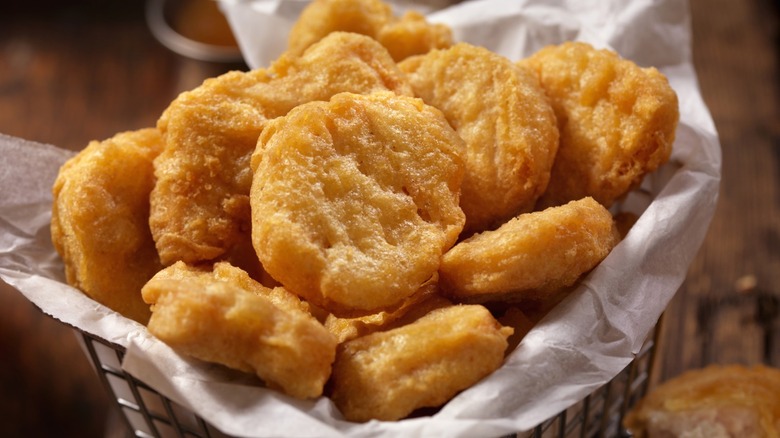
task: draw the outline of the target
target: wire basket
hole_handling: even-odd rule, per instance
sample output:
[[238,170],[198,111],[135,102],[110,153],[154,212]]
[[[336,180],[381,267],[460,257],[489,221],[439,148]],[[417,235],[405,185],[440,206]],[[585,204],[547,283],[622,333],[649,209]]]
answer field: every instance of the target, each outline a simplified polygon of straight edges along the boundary
[[[97,373],[100,381],[121,412],[121,423],[126,427],[128,436],[144,437],[186,437],[201,438],[226,436],[194,413],[165,397],[149,386],[122,370],[121,364],[126,348],[83,331],[76,329],[78,338],[82,341],[87,354]],[[653,372],[660,328],[660,322],[654,329],[633,361],[613,379],[574,405],[526,433],[519,433],[504,438],[581,437],[627,437],[631,435],[622,428],[622,418],[646,393]]]

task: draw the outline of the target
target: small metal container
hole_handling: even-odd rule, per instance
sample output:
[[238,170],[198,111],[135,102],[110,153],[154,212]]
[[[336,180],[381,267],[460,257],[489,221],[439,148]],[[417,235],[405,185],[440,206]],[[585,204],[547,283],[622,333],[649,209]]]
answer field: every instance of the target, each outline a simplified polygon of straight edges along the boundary
[[[148,0],[146,6],[146,20],[151,32],[158,41],[170,50],[183,56],[203,61],[232,63],[244,60],[237,44],[225,45],[219,45],[197,40],[190,36],[185,35],[177,29],[176,22],[187,9],[195,6],[195,2],[202,1],[210,2],[213,6],[213,14],[219,14],[218,5],[215,0]],[[212,16],[212,20],[224,20],[223,16]],[[197,28],[201,23],[191,23],[191,28]],[[210,23],[202,23],[206,27]]]

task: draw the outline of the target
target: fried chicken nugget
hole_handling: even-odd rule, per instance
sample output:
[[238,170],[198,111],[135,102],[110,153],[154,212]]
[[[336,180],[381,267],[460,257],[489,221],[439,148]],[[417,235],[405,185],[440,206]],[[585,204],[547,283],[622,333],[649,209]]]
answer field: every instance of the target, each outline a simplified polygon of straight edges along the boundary
[[340,343],[378,331],[386,330],[415,320],[434,309],[452,305],[451,301],[438,294],[438,277],[423,285],[420,290],[395,307],[388,309],[384,309],[376,313],[352,318],[343,318],[329,313],[324,322],[325,327],[335,336]]
[[501,326],[485,308],[479,305],[456,305],[432,311],[415,322],[389,331],[375,333],[349,341],[339,346],[332,377],[332,399],[347,420],[361,422],[373,419],[392,421],[404,418],[416,409],[423,407],[437,407],[447,402],[460,391],[473,385],[501,366],[507,346],[507,337],[513,333],[511,328]]
[[409,11],[399,18],[395,17],[390,5],[379,0],[315,0],[306,7],[292,27],[288,40],[288,52],[293,53],[302,53],[310,46],[333,32],[339,31],[356,33],[368,36],[378,41],[385,46],[395,61],[400,61],[409,56],[426,53],[433,49],[450,47],[453,41],[451,28],[443,24],[428,23],[423,15],[417,12]]
[[780,437],[780,370],[762,365],[748,367],[740,365],[711,365],[705,368],[690,370],[664,383],[649,393],[624,419],[625,427],[637,438],[647,438],[676,436],[683,437]]
[[368,95],[344,93],[335,96],[328,102],[314,102],[298,106],[287,115],[271,121],[260,136],[252,162],[254,177],[251,194],[253,244],[265,269],[290,291],[331,312],[344,316],[347,311],[371,313],[400,302],[414,293],[436,273],[442,253],[454,244],[463,226],[464,216],[458,204],[459,189],[463,174],[463,164],[456,150],[462,149],[462,141],[437,109],[424,104],[421,100],[388,92],[378,92]]
[[534,73],[526,68],[517,66],[508,59],[483,48],[464,43],[460,43],[446,50],[437,50],[404,61],[398,65],[406,73],[415,93],[427,103],[440,109],[465,142],[466,147],[462,155],[466,164],[466,172],[462,187],[461,206],[466,216],[466,232],[478,232],[493,228],[520,213],[531,211],[537,200],[546,189],[558,144],[558,132],[555,116],[549,102]]
[[201,360],[221,364],[234,369],[256,374],[270,387],[279,389],[296,398],[306,399],[320,396],[330,375],[336,349],[336,340],[317,320],[294,302],[298,298],[279,288],[270,290],[252,280],[238,269],[223,263],[216,266],[213,272],[191,268],[179,262],[160,272],[143,287],[143,299],[152,305],[153,312],[148,325],[149,332],[176,350]]
[[180,261],[161,270],[154,276],[154,280],[165,279],[171,279],[176,280],[196,278],[202,280],[219,280],[233,284],[243,289],[265,297],[272,301],[275,305],[282,308],[302,311],[306,313],[312,313],[309,304],[301,300],[297,295],[293,294],[282,287],[267,287],[254,279],[244,270],[227,262],[218,262],[211,265],[192,266]]
[[439,272],[442,291],[452,299],[470,302],[481,302],[525,298],[539,299],[573,285],[580,276],[593,268],[605,258],[620,239],[619,234],[610,212],[592,198],[586,198],[558,207],[551,207],[542,211],[522,214],[509,221],[496,230],[477,234],[459,243],[443,255]]
[[558,205],[587,196],[592,197],[607,207],[638,185],[646,174],[653,171],[669,159],[674,141],[679,114],[677,97],[664,75],[654,68],[642,68],[608,50],[598,50],[585,43],[570,42],[544,48],[519,63],[529,66],[537,72],[542,85],[551,99],[558,120],[561,137],[559,149],[548,188],[540,201],[539,208]]
[[251,180],[249,161],[260,133],[268,120],[283,115],[299,104],[315,100],[326,100],[340,92],[367,93],[378,90],[388,90],[411,96],[412,91],[386,50],[374,40],[358,34],[334,33],[309,48],[302,56],[284,55],[269,68],[245,72],[231,72],[205,81],[200,87],[182,94],[169,105],[157,124],[165,138],[165,149],[154,162],[156,184],[152,193],[150,225],[161,260],[167,265],[179,260],[189,263],[216,259],[241,242],[249,239],[250,217],[248,197]]
[[162,266],[157,255],[148,224],[149,208],[149,195],[154,182],[152,161],[162,150],[162,138],[155,128],[119,133],[107,140],[90,142],[88,146],[62,166],[54,183],[51,233],[54,246],[64,261],[67,282],[95,300],[127,317],[144,324],[148,321],[150,314],[149,306],[141,299],[141,288]]
[[448,26],[438,23],[428,23],[424,15],[414,11],[407,11],[398,19],[392,20],[379,29],[374,38],[384,46],[395,60],[399,62],[411,56],[424,54],[436,49],[444,49],[453,45],[452,31]]

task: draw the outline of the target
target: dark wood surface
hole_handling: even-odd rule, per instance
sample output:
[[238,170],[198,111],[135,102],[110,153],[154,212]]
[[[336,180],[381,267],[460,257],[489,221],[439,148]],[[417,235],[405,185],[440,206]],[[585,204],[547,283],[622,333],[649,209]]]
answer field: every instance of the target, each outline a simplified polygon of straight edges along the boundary
[[[780,366],[780,112],[778,3],[770,0],[692,0],[694,58],[703,94],[718,128],[723,151],[723,177],[719,204],[705,244],[691,266],[689,276],[667,311],[657,377],[658,381],[710,363],[765,363]],[[207,63],[183,58],[162,47],[150,34],[143,19],[144,1],[106,2],[96,1],[35,3],[35,7],[9,6],[0,15],[0,132],[74,150],[82,149],[90,139],[104,139],[120,131],[152,126],[163,109],[180,92],[197,86],[203,79],[243,66]],[[0,284],[0,361],[0,436],[103,436],[115,432],[108,421],[111,402],[102,390],[71,329],[47,317],[9,287]]]
[[701,367],[711,363],[766,363],[780,368],[780,57],[780,31],[778,19],[778,2],[770,0],[731,1],[727,0],[703,1],[693,0],[692,5],[693,54],[703,96],[713,116],[721,141],[723,160],[720,198],[707,238],[691,267],[687,279],[669,307],[665,319],[665,344],[662,349],[662,378],[668,378],[686,369]]

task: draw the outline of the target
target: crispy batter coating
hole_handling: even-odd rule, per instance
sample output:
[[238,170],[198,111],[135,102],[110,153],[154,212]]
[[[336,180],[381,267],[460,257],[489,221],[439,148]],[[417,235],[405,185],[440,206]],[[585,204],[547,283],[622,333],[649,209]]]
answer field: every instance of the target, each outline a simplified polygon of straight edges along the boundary
[[637,438],[674,436],[687,437],[780,437],[780,370],[762,365],[748,367],[740,365],[711,365],[706,368],[691,370],[663,383],[648,394],[624,419],[625,427]]
[[225,263],[217,264],[213,272],[188,267],[180,262],[163,270],[143,287],[143,298],[152,305],[153,312],[148,325],[149,332],[179,352],[209,362],[218,363],[241,371],[255,373],[271,387],[278,388],[291,396],[303,399],[319,397],[331,372],[331,366],[335,357],[336,340],[316,319],[296,304],[297,298],[280,288],[270,290],[252,280],[238,269]]
[[270,122],[259,138],[257,150],[252,158],[254,177],[251,193],[253,244],[265,269],[289,290],[331,312],[342,315],[345,310],[370,313],[400,302],[414,293],[435,274],[442,253],[454,244],[463,226],[464,216],[458,204],[459,189],[463,173],[462,161],[456,151],[462,148],[461,140],[439,112],[418,99],[387,92],[378,92],[368,95],[344,93],[335,96],[328,102],[313,102],[299,106],[286,115]]
[[438,276],[422,286],[420,290],[393,308],[385,309],[372,314],[350,318],[339,317],[332,314],[327,315],[324,325],[337,339],[340,343],[378,331],[385,330],[409,323],[415,320],[434,309],[452,305],[451,301],[438,294]]
[[304,102],[329,99],[332,95],[346,91],[361,93],[384,90],[411,95],[411,90],[386,50],[374,40],[358,34],[334,33],[313,46],[301,56],[284,55],[269,68],[246,72],[232,72],[207,80],[198,88],[181,94],[166,110],[157,125],[165,137],[165,149],[154,162],[157,181],[151,196],[151,211],[150,224],[161,260],[165,265],[180,260],[190,263],[216,259],[238,244],[249,239],[250,219],[248,197],[251,180],[249,160],[260,133],[268,120],[285,114],[294,107]]
[[520,213],[531,211],[537,200],[546,189],[558,144],[558,132],[555,116],[546,96],[533,72],[483,48],[464,43],[460,43],[446,50],[437,50],[404,61],[398,65],[407,75],[415,93],[427,103],[440,109],[465,142],[464,158],[466,171],[462,188],[461,204],[467,219],[466,232],[476,232],[491,229]]
[[62,166],[53,186],[53,202],[51,230],[53,244],[64,261],[67,282],[97,301],[129,318],[144,324],[149,320],[150,309],[141,298],[141,288],[161,267],[148,225],[149,207],[149,195],[153,185],[152,161],[162,150],[162,138],[155,128],[120,133],[107,140],[90,142],[88,146]]
[[414,11],[407,11],[398,19],[392,20],[379,29],[374,38],[387,48],[393,59],[399,62],[411,56],[424,54],[436,49],[444,49],[453,45],[452,31],[448,26],[438,23],[428,23],[424,15]]
[[413,11],[409,11],[399,18],[394,16],[390,5],[379,0],[315,0],[304,9],[292,28],[288,40],[288,52],[293,53],[302,53],[310,46],[331,33],[338,31],[356,33],[368,36],[380,42],[397,62],[409,56],[426,53],[430,50],[449,47],[453,42],[451,29],[443,24],[428,23],[423,15]]
[[654,68],[642,68],[610,51],[596,49],[585,43],[569,42],[544,48],[520,63],[532,67],[538,74],[542,85],[551,99],[559,125],[561,140],[548,188],[541,200],[539,208],[562,204],[588,195],[608,207],[640,183],[645,174],[653,171],[670,158],[679,116],[677,97],[664,75]]
[[444,254],[439,272],[441,288],[446,295],[458,300],[473,302],[527,298],[539,299],[572,285],[584,273],[588,272],[604,259],[619,241],[620,237],[610,212],[592,198],[586,198],[558,207],[551,207],[542,211],[522,214],[506,223],[496,230],[483,232],[461,242]]
[[[180,260],[162,270],[153,277],[155,280],[166,279],[178,280],[195,278],[201,281],[218,280],[233,284],[243,289],[265,297],[272,301],[276,306],[287,309],[297,310],[310,313],[310,308],[307,302],[301,301],[297,295],[293,294],[282,287],[267,287],[250,277],[246,271],[227,262],[218,262],[211,265],[190,266]],[[151,296],[146,297],[151,300]]]
[[388,331],[375,333],[341,344],[334,364],[332,382],[332,400],[348,420],[361,422],[375,419],[391,421],[401,419],[420,407],[437,407],[445,403],[462,390],[471,386],[501,366],[507,346],[507,338],[512,332],[511,328],[501,326],[485,308],[479,305],[457,305],[434,310],[413,323]]

